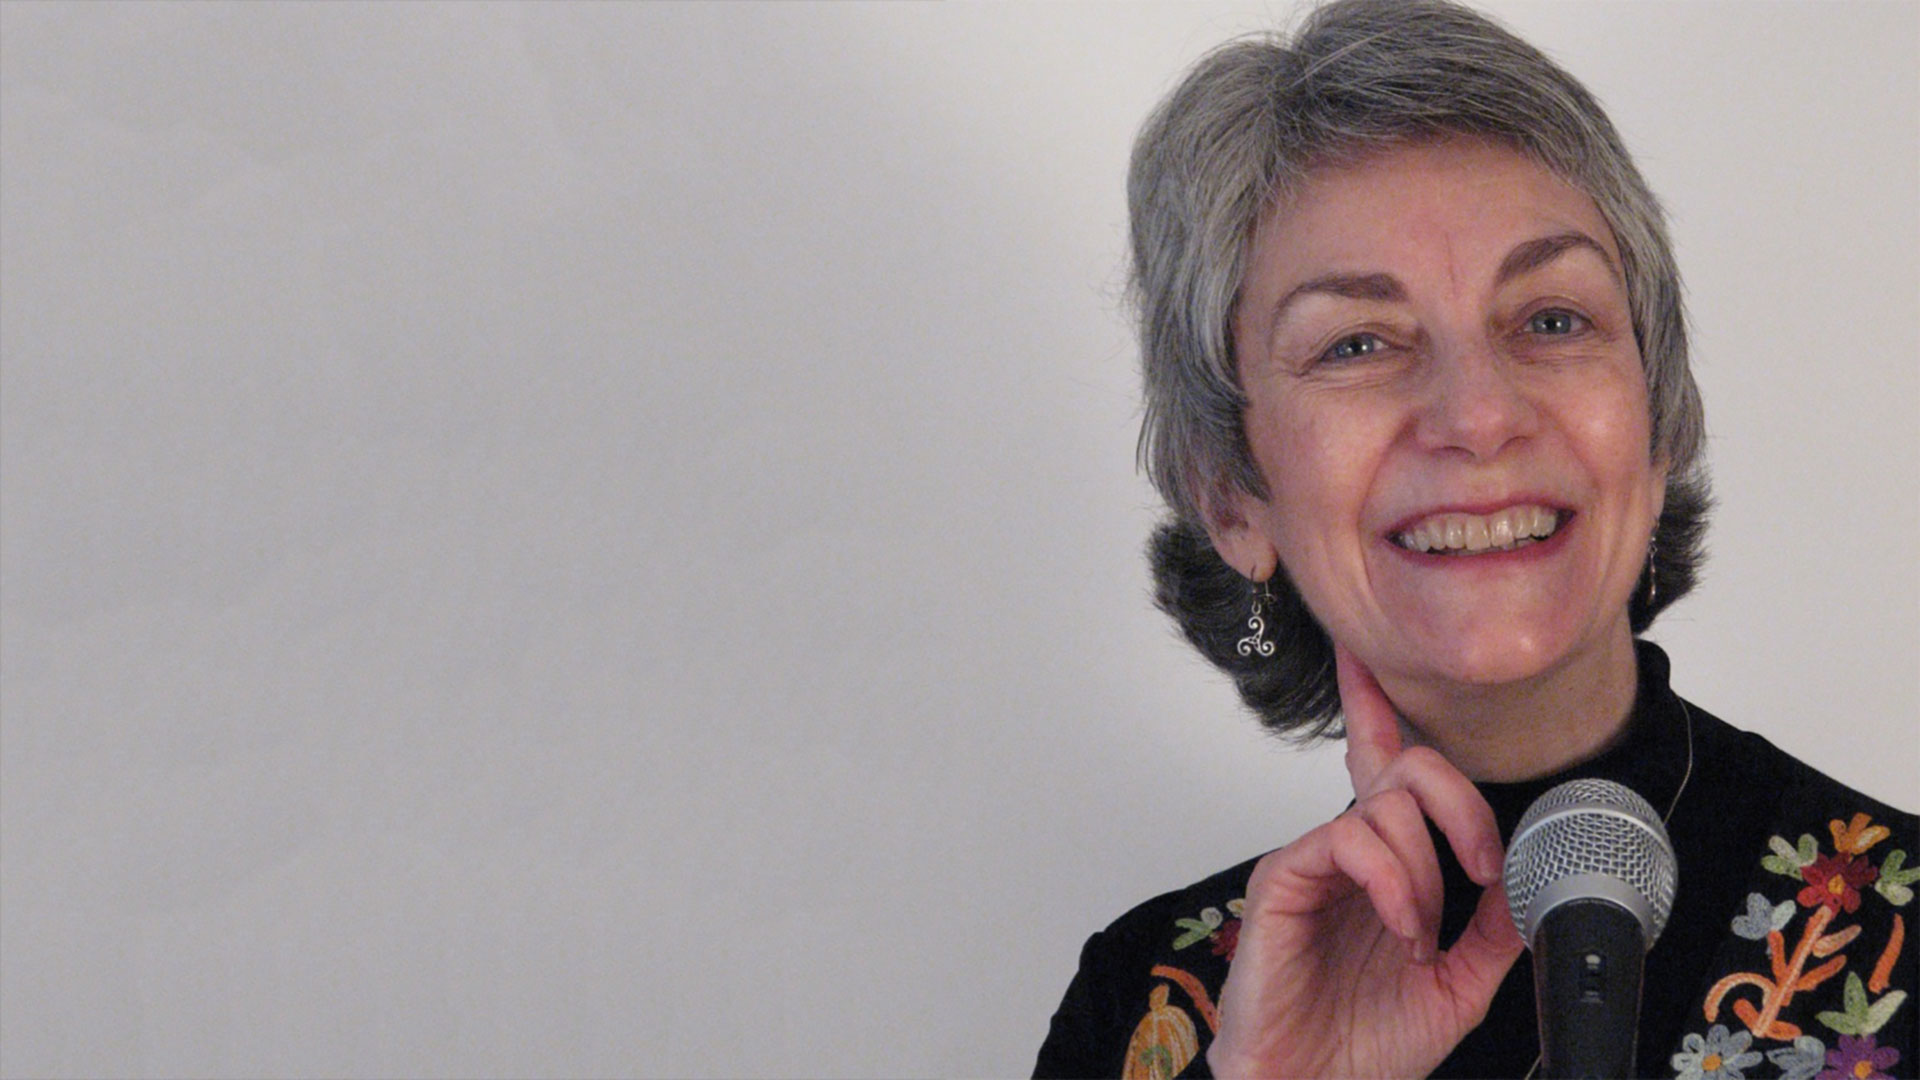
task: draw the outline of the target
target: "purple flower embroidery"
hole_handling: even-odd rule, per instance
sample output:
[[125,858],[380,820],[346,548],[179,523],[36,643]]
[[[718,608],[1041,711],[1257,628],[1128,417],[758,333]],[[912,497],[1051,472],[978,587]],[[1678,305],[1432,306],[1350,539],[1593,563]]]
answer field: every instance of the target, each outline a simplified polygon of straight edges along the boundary
[[1827,1069],[1819,1074],[1818,1080],[1888,1080],[1887,1069],[1899,1062],[1900,1052],[1895,1047],[1879,1047],[1875,1036],[1870,1035],[1855,1037],[1841,1034],[1837,1047],[1826,1052]]

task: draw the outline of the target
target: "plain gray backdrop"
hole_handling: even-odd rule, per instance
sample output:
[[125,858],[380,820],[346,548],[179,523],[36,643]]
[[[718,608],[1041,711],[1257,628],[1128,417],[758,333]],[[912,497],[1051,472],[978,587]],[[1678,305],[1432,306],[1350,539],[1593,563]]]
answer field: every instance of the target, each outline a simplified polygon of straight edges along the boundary
[[[1338,747],[1299,754],[1265,738],[1150,605],[1141,549],[1156,503],[1131,466],[1138,410],[1122,287],[1125,161],[1136,125],[1189,61],[1231,34],[1286,22],[1290,6],[9,4],[0,9],[0,451],[0,1070],[7,1075],[1011,1075],[1027,1070],[1085,936],[1137,901],[1284,842],[1345,804]],[[1658,625],[1684,694],[1876,796],[1914,805],[1920,638],[1920,7],[1913,4],[1500,4],[1488,6],[1590,83],[1667,203],[1688,288],[1720,503],[1705,586]]]

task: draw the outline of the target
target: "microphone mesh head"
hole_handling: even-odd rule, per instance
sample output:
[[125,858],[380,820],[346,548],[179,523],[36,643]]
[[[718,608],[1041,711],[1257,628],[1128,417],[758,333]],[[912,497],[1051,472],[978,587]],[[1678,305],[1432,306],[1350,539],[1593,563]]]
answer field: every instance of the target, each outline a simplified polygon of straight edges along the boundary
[[1522,935],[1529,938],[1529,923],[1537,924],[1544,911],[1528,915],[1536,896],[1555,883],[1580,875],[1600,875],[1622,884],[1645,905],[1636,912],[1649,946],[1660,935],[1672,910],[1677,883],[1676,861],[1669,838],[1655,810],[1644,798],[1622,785],[1607,780],[1584,779],[1565,782],[1542,795],[1528,809],[1516,829],[1506,857],[1504,879],[1512,915]]

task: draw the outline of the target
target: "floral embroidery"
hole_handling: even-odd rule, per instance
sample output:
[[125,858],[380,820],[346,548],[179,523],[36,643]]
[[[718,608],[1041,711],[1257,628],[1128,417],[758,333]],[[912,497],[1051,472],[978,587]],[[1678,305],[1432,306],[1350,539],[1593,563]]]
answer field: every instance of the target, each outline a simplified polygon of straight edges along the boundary
[[1836,819],[1830,822],[1829,829],[1834,838],[1834,850],[1852,855],[1861,854],[1891,835],[1891,830],[1885,826],[1869,824],[1870,818],[1866,813],[1856,813],[1848,824],[1844,825]]
[[1888,942],[1876,964],[1868,984],[1868,989],[1876,994],[1886,990],[1890,980],[1892,969],[1898,958],[1905,934],[1903,917],[1897,913],[1893,916],[1893,923]]
[[1894,906],[1903,906],[1912,901],[1915,892],[1909,886],[1916,881],[1920,881],[1920,867],[1904,869],[1906,852],[1897,848],[1888,854],[1882,864],[1879,879],[1874,883],[1875,891]]
[[[1748,894],[1746,911],[1733,919],[1732,930],[1743,939],[1766,942],[1769,971],[1739,971],[1724,977],[1711,988],[1703,1005],[1706,1022],[1718,1021],[1721,1004],[1739,987],[1752,986],[1762,991],[1758,1004],[1744,997],[1732,999],[1731,1008],[1750,1037],[1793,1042],[1792,1050],[1782,1050],[1798,1068],[1809,1062],[1800,1052],[1819,1040],[1802,1045],[1803,1029],[1781,1016],[1795,996],[1825,983],[1844,969],[1850,958],[1842,952],[1863,932],[1860,924],[1834,928],[1836,919],[1859,912],[1867,885],[1891,901],[1879,880],[1899,876],[1891,888],[1908,892],[1903,851],[1890,852],[1878,867],[1867,857],[1870,850],[1892,835],[1887,827],[1873,824],[1870,815],[1855,813],[1848,821],[1832,820],[1828,826],[1835,845],[1832,854],[1822,854],[1813,836],[1803,834],[1795,845],[1776,835],[1768,842],[1771,852],[1760,860],[1764,869],[1805,883],[1793,900],[1775,904],[1759,893]],[[1907,998],[1904,990],[1891,991],[1870,1002],[1866,985],[1856,971],[1848,975],[1843,996],[1844,1009],[1819,1012],[1816,1018],[1827,1027],[1847,1037],[1877,1033]],[[1896,913],[1891,939],[1875,965],[1872,986],[1876,994],[1884,988],[1905,929]],[[1790,953],[1784,932],[1801,908],[1808,917]]]
[[1755,941],[1764,940],[1769,932],[1783,929],[1797,911],[1794,901],[1783,901],[1775,906],[1759,893],[1750,893],[1747,899],[1747,913],[1733,919],[1732,929],[1740,937]]
[[1198,1053],[1198,1038],[1193,1022],[1186,1012],[1169,1002],[1170,989],[1166,983],[1159,983],[1150,992],[1148,1013],[1138,1024],[1129,1042],[1122,1074],[1124,1080],[1172,1080]]
[[1166,965],[1156,965],[1149,971],[1152,976],[1168,979],[1180,986],[1193,1001],[1210,1032],[1217,1032],[1219,1024],[1217,1010],[1204,984],[1189,972]]
[[1812,835],[1802,835],[1797,848],[1788,844],[1781,836],[1771,837],[1770,846],[1775,854],[1763,857],[1762,866],[1771,872],[1789,877],[1799,877],[1801,869],[1815,861],[1817,846]]
[[[1156,964],[1149,970],[1152,977],[1166,981],[1155,984],[1149,995],[1149,1008],[1137,1024],[1128,1047],[1123,1070],[1124,1080],[1168,1080],[1186,1068],[1200,1050],[1201,1030],[1193,1018],[1196,1014],[1209,1035],[1218,1030],[1219,1017],[1206,983],[1190,971],[1167,964]],[[1221,907],[1207,906],[1192,917],[1174,919],[1178,931],[1172,943],[1173,950],[1185,950],[1203,941],[1211,942],[1214,955],[1230,958],[1237,942],[1245,898],[1238,898]],[[1171,1001],[1175,985],[1191,1000],[1192,1014]]]
[[1857,1038],[1843,1034],[1837,1047],[1826,1054],[1827,1070],[1819,1074],[1819,1080],[1889,1080],[1886,1070],[1899,1062],[1900,1054],[1894,1047],[1879,1047],[1875,1038],[1868,1036]]
[[1842,907],[1848,914],[1857,911],[1860,904],[1859,887],[1872,883],[1878,876],[1879,870],[1864,859],[1857,859],[1848,853],[1822,857],[1800,871],[1807,884],[1798,895],[1798,902],[1805,907],[1824,904],[1831,908]]
[[1681,1052],[1672,1055],[1671,1062],[1680,1080],[1744,1080],[1744,1070],[1762,1061],[1762,1053],[1748,1050],[1753,1036],[1747,1031],[1733,1033],[1724,1025],[1715,1024],[1704,1037],[1696,1033],[1689,1033],[1683,1039]]
[[1766,1059],[1782,1069],[1781,1080],[1813,1080],[1826,1064],[1826,1047],[1819,1038],[1803,1035],[1794,1040],[1792,1045],[1767,1052]]
[[1224,923],[1212,936],[1212,951],[1215,955],[1224,957],[1231,961],[1237,948],[1239,933],[1242,923],[1241,919],[1235,918]]
[[1883,995],[1876,1001],[1869,1002],[1865,988],[1858,973],[1850,973],[1845,984],[1843,1000],[1844,1011],[1822,1011],[1816,1018],[1826,1026],[1844,1035],[1855,1036],[1877,1033],[1898,1009],[1907,996],[1904,990],[1896,990]]
[[1750,1032],[1770,1039],[1793,1040],[1802,1033],[1798,1026],[1778,1019],[1780,1013],[1797,993],[1815,988],[1844,967],[1846,957],[1835,957],[1809,971],[1806,965],[1811,958],[1830,956],[1857,935],[1858,926],[1830,936],[1824,933],[1834,915],[1834,908],[1816,905],[1790,960],[1784,954],[1784,936],[1778,931],[1768,932],[1767,939],[1772,978],[1753,972],[1739,972],[1723,978],[1708,992],[1704,1010],[1709,1023],[1717,1018],[1720,1005],[1729,992],[1741,985],[1753,985],[1763,990],[1762,1007],[1758,1010],[1745,998],[1733,1001],[1733,1010]]
[[1209,906],[1200,912],[1198,918],[1183,918],[1175,920],[1176,925],[1185,931],[1174,940],[1173,947],[1177,950],[1185,949],[1201,941],[1210,941],[1212,954],[1232,960],[1237,944],[1244,908],[1244,897],[1228,901],[1226,908],[1231,917],[1222,914],[1219,908]]
[[1185,933],[1177,936],[1172,946],[1177,950],[1184,949],[1211,936],[1222,923],[1223,917],[1218,908],[1208,907],[1201,911],[1198,918],[1182,918],[1176,920],[1176,925],[1184,929]]

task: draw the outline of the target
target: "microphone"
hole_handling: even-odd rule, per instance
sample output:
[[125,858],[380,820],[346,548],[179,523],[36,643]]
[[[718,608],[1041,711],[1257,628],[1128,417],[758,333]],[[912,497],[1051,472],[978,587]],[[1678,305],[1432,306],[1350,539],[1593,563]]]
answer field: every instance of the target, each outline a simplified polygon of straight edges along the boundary
[[1559,1078],[1623,1078],[1633,1075],[1644,956],[1660,935],[1670,915],[1677,885],[1676,859],[1661,819],[1643,797],[1616,782],[1582,778],[1558,785],[1538,798],[1520,819],[1505,861],[1504,884],[1517,928],[1532,951],[1543,1076]]

